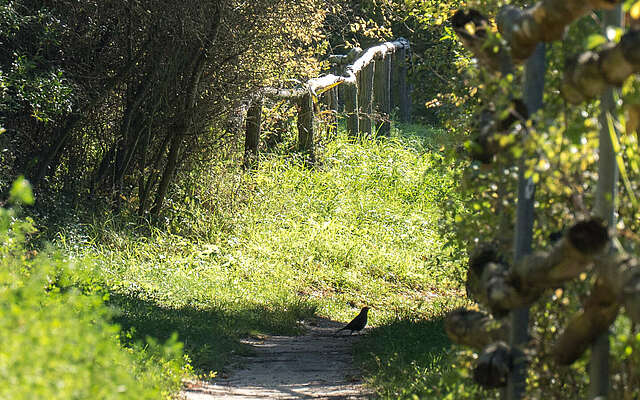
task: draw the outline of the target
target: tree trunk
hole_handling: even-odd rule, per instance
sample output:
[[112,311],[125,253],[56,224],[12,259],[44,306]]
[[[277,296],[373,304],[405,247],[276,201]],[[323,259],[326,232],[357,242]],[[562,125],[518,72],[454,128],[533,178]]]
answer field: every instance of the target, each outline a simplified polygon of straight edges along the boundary
[[176,171],[178,157],[183,138],[188,128],[186,121],[181,121],[176,125],[174,127],[174,132],[172,138],[164,172],[161,179],[156,192],[156,196],[154,205],[151,211],[152,215],[159,215],[161,209],[170,183]]
[[195,57],[191,71],[187,93],[179,111],[176,117],[177,121],[173,126],[171,142],[164,171],[157,190],[153,207],[151,211],[152,215],[159,215],[161,209],[165,199],[169,185],[177,170],[178,160],[183,140],[192,125],[192,117],[197,101],[198,87],[204,70],[206,58],[206,54],[201,48],[196,51]]
[[81,119],[81,114],[77,113],[70,114],[61,127],[59,127],[56,131],[55,137],[51,145],[45,152],[41,153],[40,159],[35,170],[35,174],[31,177],[31,181],[34,186],[39,184],[39,183],[47,174],[52,162],[58,155],[69,139],[73,130]]
[[139,188],[140,196],[138,214],[142,216],[147,210],[147,205],[149,201],[151,190],[153,187],[157,178],[160,162],[169,144],[171,138],[169,134],[166,134],[158,151],[156,152],[153,163],[151,165],[151,170],[145,182],[144,177],[144,165],[140,167],[141,173],[140,190]]

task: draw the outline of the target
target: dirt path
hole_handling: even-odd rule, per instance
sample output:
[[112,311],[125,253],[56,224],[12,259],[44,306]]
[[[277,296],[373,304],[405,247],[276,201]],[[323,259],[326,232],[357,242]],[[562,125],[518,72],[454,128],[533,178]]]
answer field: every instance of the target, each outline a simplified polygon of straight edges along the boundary
[[304,336],[272,336],[262,340],[254,339],[245,340],[255,351],[255,356],[238,358],[238,368],[221,377],[208,382],[199,382],[184,392],[185,397],[190,400],[234,399],[365,399],[371,397],[359,380],[359,372],[353,368],[352,344],[359,339],[355,333],[353,337],[334,336],[334,332],[343,325],[332,321],[316,319],[306,324],[308,331]]

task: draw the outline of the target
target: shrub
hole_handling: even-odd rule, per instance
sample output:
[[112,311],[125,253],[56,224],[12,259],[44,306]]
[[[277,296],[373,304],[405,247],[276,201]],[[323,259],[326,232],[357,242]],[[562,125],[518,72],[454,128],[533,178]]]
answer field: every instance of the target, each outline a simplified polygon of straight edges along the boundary
[[100,288],[91,283],[92,270],[90,266],[74,262],[50,251],[27,250],[27,238],[36,231],[31,220],[18,218],[20,204],[34,202],[28,182],[22,179],[14,183],[10,200],[11,208],[0,208],[0,334],[0,399],[158,399],[179,390],[184,364],[180,361],[181,345],[174,339],[164,345],[149,343],[143,347],[139,344],[125,349],[119,343],[120,328],[109,322],[112,313],[104,304]]

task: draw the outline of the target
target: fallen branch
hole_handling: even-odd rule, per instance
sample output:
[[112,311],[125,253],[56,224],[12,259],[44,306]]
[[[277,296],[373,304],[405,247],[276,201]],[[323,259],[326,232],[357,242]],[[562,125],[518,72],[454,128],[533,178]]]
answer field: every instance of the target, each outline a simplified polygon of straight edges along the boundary
[[505,316],[509,310],[523,306],[531,303],[538,297],[540,293],[522,293],[512,282],[509,265],[504,262],[492,248],[484,248],[470,258],[470,265],[467,277],[466,286],[468,295],[476,299],[479,303],[488,306],[492,314],[497,317]]
[[599,277],[609,290],[616,295],[616,301],[624,306],[626,313],[635,324],[640,323],[640,263],[638,259],[627,254],[620,253],[598,260],[596,266]]
[[606,228],[598,218],[579,222],[569,229],[563,238],[556,242],[549,251],[535,253],[522,259],[514,268],[514,273],[522,287],[547,288],[556,287],[567,281],[578,277],[593,261],[594,257],[602,253],[608,248],[609,236]]
[[486,42],[489,37],[490,23],[488,19],[478,11],[473,8],[468,10],[458,10],[450,19],[451,25],[465,47],[474,54],[480,64],[492,71],[499,71],[504,75],[512,71],[513,67],[508,52],[504,47],[501,42],[497,41],[491,45]]
[[607,330],[618,314],[621,305],[616,300],[616,295],[602,281],[598,280],[584,304],[583,310],[573,317],[563,332],[554,346],[552,352],[556,361],[562,365],[569,365],[579,358],[594,341],[598,337]]
[[585,302],[583,308],[570,322],[554,347],[554,355],[558,363],[565,365],[571,364],[581,356],[597,337],[606,332],[611,324],[615,321],[620,309],[624,305],[626,312],[634,323],[640,323],[640,264],[637,259],[623,253],[617,253],[599,257],[595,259],[598,277],[590,295]]
[[471,158],[486,164],[492,162],[495,155],[510,147],[504,143],[502,139],[510,130],[513,124],[517,122],[525,123],[528,117],[528,112],[526,106],[523,101],[518,98],[512,101],[506,117],[499,120],[496,117],[496,110],[492,107],[483,111],[477,120],[475,130],[477,133],[473,141],[473,146],[471,149]]
[[289,89],[280,89],[272,88],[268,87],[263,89],[264,96],[274,99],[283,99],[294,100],[298,99],[308,92],[304,88]]
[[400,38],[393,42],[387,42],[377,46],[370,48],[363,53],[359,58],[346,68],[344,76],[344,82],[348,84],[357,84],[357,75],[372,62],[373,62],[375,58],[385,58],[389,54],[403,48],[409,49],[410,47],[409,41],[403,38]]
[[474,380],[482,386],[492,388],[506,387],[508,375],[513,365],[511,348],[504,342],[498,342],[490,345],[482,351],[478,359],[477,365],[474,371]]
[[392,42],[386,42],[368,49],[363,54],[361,49],[357,48],[351,50],[349,54],[344,57],[344,60],[351,60],[357,57],[353,63],[347,66],[344,75],[339,75],[329,74],[308,80],[302,88],[287,89],[265,88],[263,90],[264,95],[271,98],[279,99],[298,100],[302,98],[305,94],[310,93],[316,97],[329,90],[341,84],[346,84],[357,85],[356,75],[377,58],[383,58],[401,48],[409,49],[410,45],[407,39],[400,38]]
[[611,9],[621,2],[620,0],[542,0],[532,7],[527,9],[523,9],[513,6],[506,6],[501,9],[496,18],[498,29],[510,47],[510,52],[498,39],[489,45],[485,42],[490,37],[489,33],[491,25],[488,18],[475,9],[457,11],[450,20],[453,28],[465,47],[475,55],[481,64],[487,67],[492,71],[500,71],[503,75],[513,70],[512,63],[520,64],[531,56],[538,43],[555,41],[563,38],[568,25],[591,10],[596,9]]

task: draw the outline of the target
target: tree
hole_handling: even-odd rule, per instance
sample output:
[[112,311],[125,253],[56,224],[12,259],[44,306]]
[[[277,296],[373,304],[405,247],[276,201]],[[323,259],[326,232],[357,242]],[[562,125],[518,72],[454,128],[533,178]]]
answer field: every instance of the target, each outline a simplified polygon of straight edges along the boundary
[[[12,102],[1,105],[0,112],[12,144],[13,159],[5,161],[13,175],[22,170],[40,190],[60,190],[61,184],[76,192],[89,186],[94,196],[115,200],[123,198],[135,199],[140,212],[160,212],[172,183],[181,172],[196,168],[216,154],[216,146],[224,145],[224,124],[255,89],[292,78],[303,79],[317,71],[318,65],[313,56],[322,49],[321,26],[327,12],[325,0],[304,2],[269,0],[250,2],[236,0],[170,3],[155,1],[131,2],[119,0],[74,2],[58,0],[43,2],[33,1],[5,2],[2,6],[5,24],[16,29],[3,30],[3,41],[7,42],[1,76],[9,76],[5,89]],[[52,77],[46,85],[59,87],[57,98],[42,83],[20,102],[20,93],[31,90],[11,74],[11,65],[20,60],[27,60],[23,79],[29,83],[43,75]],[[36,94],[47,100],[37,102]]]

